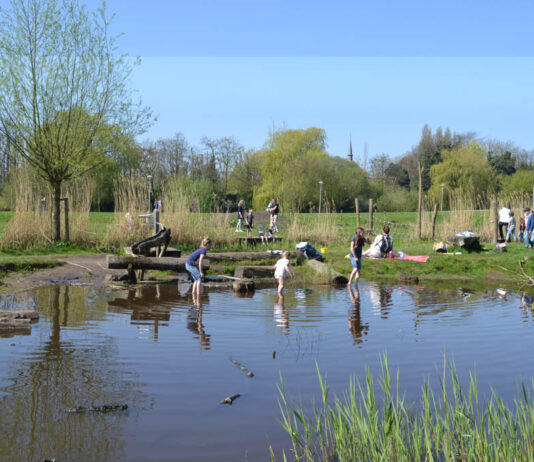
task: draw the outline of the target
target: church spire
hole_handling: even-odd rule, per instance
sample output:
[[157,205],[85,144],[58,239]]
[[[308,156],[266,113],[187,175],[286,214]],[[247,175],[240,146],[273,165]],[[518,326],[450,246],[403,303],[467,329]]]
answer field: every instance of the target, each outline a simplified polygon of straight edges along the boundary
[[352,146],[351,137],[350,135],[349,150],[348,155],[348,159],[351,161],[353,161],[353,157]]

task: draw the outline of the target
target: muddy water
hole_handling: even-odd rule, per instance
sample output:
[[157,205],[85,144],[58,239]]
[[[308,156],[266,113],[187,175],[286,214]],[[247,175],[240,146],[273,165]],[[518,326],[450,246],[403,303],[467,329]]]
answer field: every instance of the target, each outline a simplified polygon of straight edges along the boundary
[[[45,288],[0,299],[0,309],[35,308],[42,314],[31,335],[0,339],[0,461],[38,461],[54,457],[59,461],[199,461],[268,460],[268,446],[272,445],[278,454],[290,444],[278,421],[277,386],[281,372],[287,392],[296,400],[306,403],[318,395],[316,363],[326,375],[332,391],[345,391],[350,376],[362,377],[367,364],[375,375],[380,369],[380,354],[387,352],[391,368],[400,370],[401,388],[408,398],[416,401],[424,377],[438,384],[444,358],[453,359],[463,381],[475,368],[482,395],[489,396],[491,386],[506,400],[512,400],[521,382],[530,382],[534,373],[533,355],[534,323],[532,312],[520,310],[520,295],[461,287],[405,287],[361,282],[358,291],[324,288],[292,289],[280,300],[273,289],[257,291],[252,298],[235,298],[231,292],[212,292],[202,295],[200,306],[194,306],[185,286],[163,285],[128,291],[110,291],[66,286]],[[66,407],[126,403],[130,409],[110,414],[93,413],[67,414]],[[256,374],[250,379],[228,359],[235,358]],[[236,393],[242,394],[231,406],[218,404],[223,398]]]

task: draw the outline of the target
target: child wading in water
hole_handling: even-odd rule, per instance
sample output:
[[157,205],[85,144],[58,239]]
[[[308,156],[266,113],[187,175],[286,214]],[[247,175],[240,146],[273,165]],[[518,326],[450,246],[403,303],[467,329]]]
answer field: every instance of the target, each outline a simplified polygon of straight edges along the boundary
[[186,269],[194,280],[192,288],[193,298],[198,299],[200,292],[200,288],[201,282],[204,277],[202,266],[203,260],[206,255],[207,251],[211,249],[212,243],[211,238],[205,237],[201,242],[201,247],[194,251],[189,257],[186,262]]
[[360,277],[362,254],[362,250],[364,243],[369,242],[365,237],[364,229],[360,227],[357,227],[355,233],[356,234],[352,237],[349,257],[351,261],[353,269],[350,275],[348,285],[349,285],[354,281],[357,285]]
[[278,293],[281,297],[283,292],[284,286],[284,279],[287,273],[292,279],[294,276],[289,265],[289,252],[285,250],[282,254],[282,258],[277,261],[275,265],[275,271],[274,276],[278,281]]

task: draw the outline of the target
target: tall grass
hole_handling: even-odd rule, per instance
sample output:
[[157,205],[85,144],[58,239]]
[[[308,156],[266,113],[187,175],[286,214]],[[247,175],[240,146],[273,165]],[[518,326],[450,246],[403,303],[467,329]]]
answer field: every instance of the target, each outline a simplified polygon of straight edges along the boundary
[[415,411],[399,392],[399,373],[393,386],[386,356],[382,361],[382,372],[379,381],[381,398],[377,397],[372,377],[368,368],[364,383],[356,383],[352,378],[348,391],[340,398],[336,396],[331,398],[328,387],[319,370],[317,370],[322,402],[308,411],[290,401],[282,380],[279,388],[280,394],[281,424],[290,437],[292,444],[292,459],[300,461],[339,461],[374,460],[388,461],[455,460],[469,461],[492,460],[534,460],[534,443],[532,432],[534,421],[534,410],[531,387],[522,386],[521,397],[515,399],[513,408],[507,407],[494,392],[488,403],[479,402],[477,378],[471,375],[467,392],[463,390],[453,363],[449,366],[448,371],[444,368],[441,389],[437,396],[431,389],[428,382],[424,382],[421,393],[420,410]]
[[315,244],[326,246],[330,244],[338,244],[347,240],[347,237],[343,231],[343,227],[339,223],[338,214],[326,212],[324,213],[307,216],[303,214],[292,214],[287,231],[288,240],[294,242],[309,241]]

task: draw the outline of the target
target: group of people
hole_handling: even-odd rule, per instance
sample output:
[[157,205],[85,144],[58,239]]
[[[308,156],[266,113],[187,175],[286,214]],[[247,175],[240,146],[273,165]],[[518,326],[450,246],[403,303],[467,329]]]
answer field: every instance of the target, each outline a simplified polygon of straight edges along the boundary
[[[261,238],[262,243],[277,240],[275,233],[279,231],[278,226],[279,205],[274,197],[269,203],[266,210],[270,215],[270,221],[266,234],[265,226],[261,225],[258,228],[258,237]],[[235,232],[243,232],[243,225],[245,226],[247,234],[247,238],[252,237],[252,230],[254,227],[254,209],[249,209],[247,214],[245,217],[245,209],[244,200],[240,200],[237,209],[237,223]]]
[[534,213],[529,207],[525,207],[522,214],[519,219],[519,227],[516,233],[517,223],[514,211],[510,209],[510,205],[506,204],[498,211],[498,223],[499,237],[501,241],[510,242],[513,240],[515,242],[519,241],[524,243],[525,248],[534,247],[534,237],[533,233],[534,229]]

